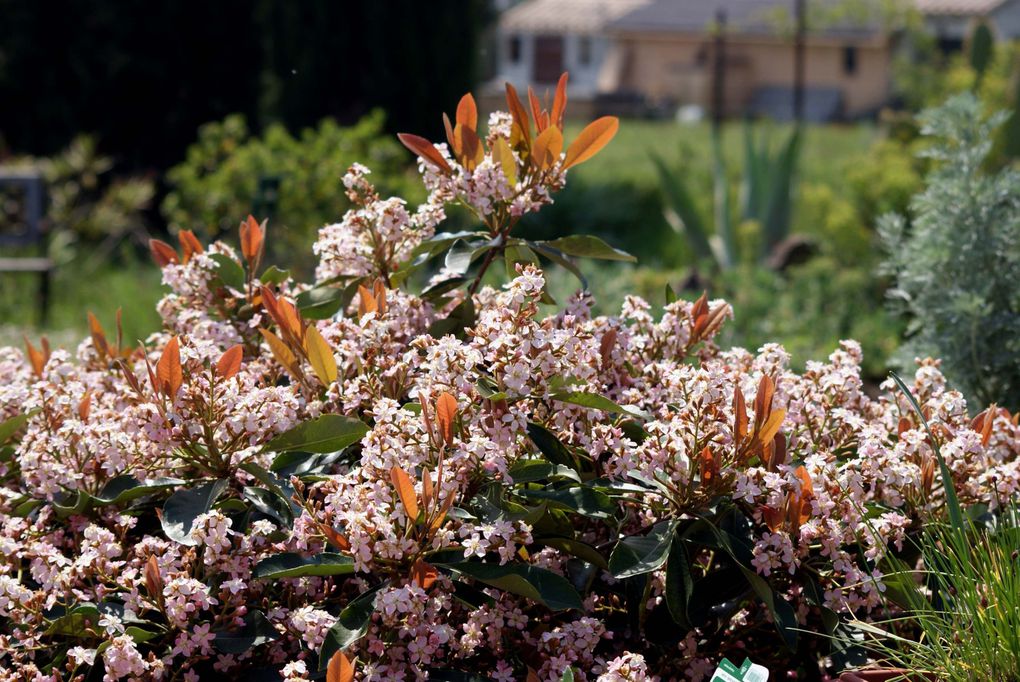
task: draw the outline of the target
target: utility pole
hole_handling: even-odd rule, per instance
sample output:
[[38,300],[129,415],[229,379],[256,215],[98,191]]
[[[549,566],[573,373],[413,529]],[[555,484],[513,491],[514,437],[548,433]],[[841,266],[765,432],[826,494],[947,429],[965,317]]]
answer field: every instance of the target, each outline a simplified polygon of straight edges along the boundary
[[727,18],[725,9],[717,9],[714,40],[712,82],[712,119],[714,131],[718,131],[723,120],[725,108],[725,34]]
[[794,70],[793,113],[794,119],[798,125],[803,122],[804,115],[805,65],[806,10],[806,0],[795,0],[795,17]]

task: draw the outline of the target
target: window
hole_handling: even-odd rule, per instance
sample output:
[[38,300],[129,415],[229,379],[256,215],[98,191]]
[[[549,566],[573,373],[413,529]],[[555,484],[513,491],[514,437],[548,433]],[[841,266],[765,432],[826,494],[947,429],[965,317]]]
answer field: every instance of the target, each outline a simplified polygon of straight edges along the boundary
[[579,38],[578,47],[578,63],[583,66],[589,66],[592,61],[592,41],[590,36],[585,35]]
[[522,43],[520,35],[511,35],[508,40],[508,54],[509,62],[513,64],[519,64],[522,56]]
[[857,72],[858,64],[858,59],[857,48],[854,46],[845,46],[843,49],[843,70],[846,75],[853,75]]

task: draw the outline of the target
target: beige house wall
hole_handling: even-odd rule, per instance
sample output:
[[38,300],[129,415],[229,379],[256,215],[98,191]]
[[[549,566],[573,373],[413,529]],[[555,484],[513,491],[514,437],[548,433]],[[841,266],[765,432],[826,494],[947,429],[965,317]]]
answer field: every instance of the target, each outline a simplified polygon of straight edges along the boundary
[[[641,93],[652,100],[701,105],[707,109],[711,104],[712,39],[704,35],[664,35],[649,33],[616,36],[623,66],[618,76],[617,89]],[[844,42],[815,39],[806,46],[806,87],[838,88],[842,91],[846,114],[851,116],[877,109],[886,102],[890,90],[891,48],[886,40]],[[768,86],[792,86],[794,79],[794,59],[792,41],[775,38],[729,36],[726,45],[726,106],[728,115],[742,112],[757,88]],[[844,47],[849,45],[857,47],[857,69],[852,75],[844,72]]]

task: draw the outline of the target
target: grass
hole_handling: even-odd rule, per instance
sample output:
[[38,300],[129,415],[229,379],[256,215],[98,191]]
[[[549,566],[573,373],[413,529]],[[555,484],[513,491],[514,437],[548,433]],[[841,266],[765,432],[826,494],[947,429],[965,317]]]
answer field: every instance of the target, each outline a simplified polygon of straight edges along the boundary
[[160,283],[160,273],[153,264],[139,262],[109,263],[87,272],[73,262],[57,269],[52,283],[49,319],[45,327],[40,328],[37,323],[38,308],[36,302],[37,279],[33,276],[17,274],[0,274],[0,345],[23,345],[22,335],[35,336],[47,334],[55,345],[73,350],[88,331],[87,312],[92,310],[108,333],[114,333],[116,310],[121,307],[125,339],[141,339],[160,328],[160,319],[154,307],[164,291]]
[[[571,172],[573,176],[592,182],[604,182],[625,179],[641,186],[654,186],[658,183],[654,168],[649,161],[649,153],[656,152],[669,162],[679,163],[681,168],[694,173],[702,180],[706,191],[710,192],[712,161],[710,124],[660,121],[627,120],[621,122],[619,131],[613,141],[595,157]],[[806,127],[802,148],[800,178],[840,186],[845,165],[865,153],[880,133],[874,125],[867,123],[852,125],[810,125]],[[734,173],[743,165],[744,123],[732,122],[724,125],[724,152],[729,166]],[[755,124],[755,134],[765,133],[775,144],[789,134],[790,126],[766,123]],[[565,137],[568,141],[573,139],[581,129],[581,124],[573,123],[567,126]]]

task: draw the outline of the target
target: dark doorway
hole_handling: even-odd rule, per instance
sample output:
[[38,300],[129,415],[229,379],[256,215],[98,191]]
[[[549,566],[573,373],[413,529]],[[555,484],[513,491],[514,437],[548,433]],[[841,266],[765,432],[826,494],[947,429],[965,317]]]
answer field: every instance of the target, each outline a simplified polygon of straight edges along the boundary
[[556,83],[564,69],[564,41],[562,36],[552,35],[536,36],[535,43],[533,70],[533,79],[536,84],[549,84]]

